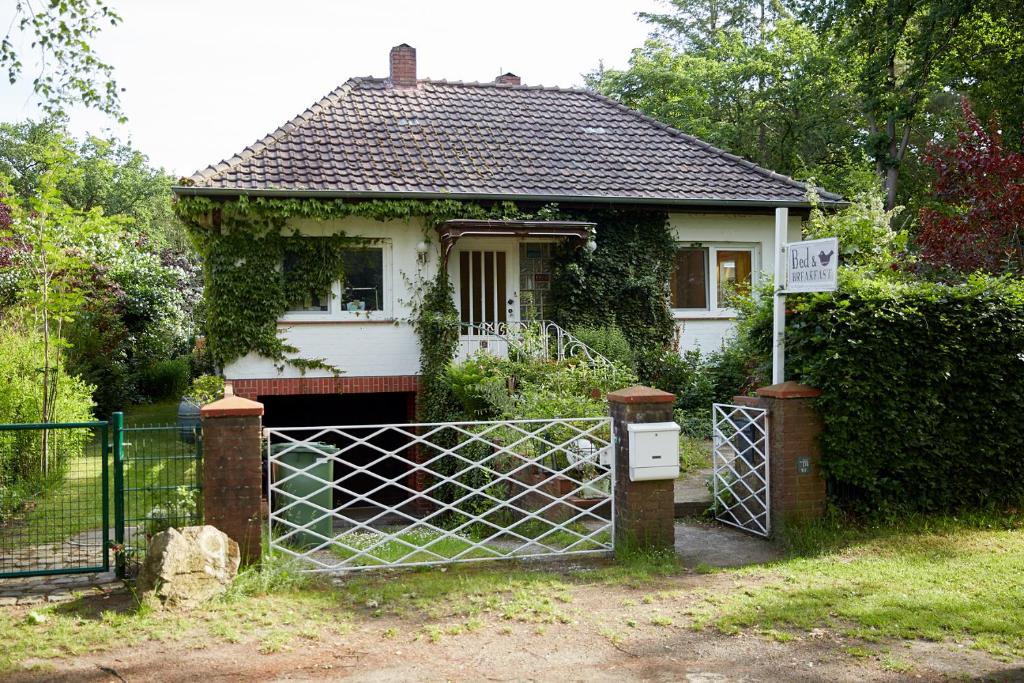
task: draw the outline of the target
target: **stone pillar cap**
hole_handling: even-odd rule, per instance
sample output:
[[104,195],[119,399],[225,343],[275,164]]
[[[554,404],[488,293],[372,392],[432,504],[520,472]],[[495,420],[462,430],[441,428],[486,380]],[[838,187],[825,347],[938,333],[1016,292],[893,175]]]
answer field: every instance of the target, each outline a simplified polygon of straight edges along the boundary
[[769,398],[785,399],[798,398],[813,398],[821,396],[821,390],[793,381],[786,381],[786,382],[758,388],[757,391],[758,396]]
[[610,402],[626,404],[649,403],[674,403],[676,399],[675,395],[670,393],[653,388],[639,385],[607,393],[607,400]]
[[265,407],[261,403],[237,396],[227,396],[204,406],[200,409],[201,417],[207,418],[216,417],[230,417],[263,416]]

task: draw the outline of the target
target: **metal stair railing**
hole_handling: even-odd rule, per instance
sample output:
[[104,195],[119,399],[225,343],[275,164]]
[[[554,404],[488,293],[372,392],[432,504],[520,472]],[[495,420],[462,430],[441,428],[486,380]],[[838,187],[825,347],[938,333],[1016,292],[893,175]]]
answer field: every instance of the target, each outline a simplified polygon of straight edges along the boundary
[[593,367],[612,364],[609,360],[553,321],[543,320],[528,321],[494,322],[463,324],[463,334],[470,334],[496,337],[506,342],[509,347],[521,355],[548,360],[564,361],[569,358],[580,358]]

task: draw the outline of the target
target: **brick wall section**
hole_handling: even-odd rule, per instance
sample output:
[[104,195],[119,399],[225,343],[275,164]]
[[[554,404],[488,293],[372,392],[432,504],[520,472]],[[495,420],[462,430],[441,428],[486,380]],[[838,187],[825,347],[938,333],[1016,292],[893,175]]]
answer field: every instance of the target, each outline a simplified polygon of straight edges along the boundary
[[362,393],[410,393],[418,391],[418,375],[400,376],[332,377],[318,378],[241,379],[231,379],[234,395],[254,400],[260,396],[283,395]]
[[[826,484],[821,471],[821,455],[820,438],[823,423],[812,403],[821,394],[819,390],[791,381],[758,389],[759,402],[769,411],[771,513],[774,528],[782,528],[788,522],[803,521],[820,517],[825,512]],[[800,473],[800,460],[806,458],[809,467],[806,473]]]
[[205,406],[201,410],[203,437],[203,497],[205,522],[218,528],[239,544],[243,562],[257,562],[261,554],[261,488],[262,404],[233,395]]
[[632,482],[629,478],[629,450],[627,424],[672,421],[675,395],[646,387],[632,387],[624,390],[609,393],[607,397],[616,440],[614,445],[615,509],[615,543],[617,550],[642,548],[649,549],[674,549],[674,480],[665,480]]
[[395,87],[417,87],[416,49],[404,43],[392,48],[390,52],[390,80]]

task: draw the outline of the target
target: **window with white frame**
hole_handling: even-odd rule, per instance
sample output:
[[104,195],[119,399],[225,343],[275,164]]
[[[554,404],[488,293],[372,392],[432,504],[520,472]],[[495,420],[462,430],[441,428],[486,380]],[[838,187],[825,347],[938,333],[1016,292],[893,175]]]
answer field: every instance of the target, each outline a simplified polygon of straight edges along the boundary
[[[345,249],[342,255],[344,280],[332,282],[329,291],[311,291],[304,294],[302,300],[291,301],[284,320],[341,319],[385,319],[390,313],[390,244],[383,241],[371,245]],[[286,256],[282,266],[284,271],[295,267],[294,256]]]
[[729,309],[728,298],[731,293],[750,293],[754,282],[753,277],[757,263],[757,245],[739,244],[683,244],[677,248],[671,280],[671,304],[673,309],[683,313],[700,311],[721,312]]

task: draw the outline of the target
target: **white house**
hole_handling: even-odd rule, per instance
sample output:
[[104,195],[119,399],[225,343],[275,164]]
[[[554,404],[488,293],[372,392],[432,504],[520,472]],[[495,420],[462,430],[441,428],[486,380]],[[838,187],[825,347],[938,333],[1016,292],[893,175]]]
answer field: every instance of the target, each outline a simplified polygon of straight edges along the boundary
[[[654,207],[666,212],[678,246],[673,277],[667,285],[682,347],[718,348],[731,329],[734,313],[723,304],[723,286],[755,282],[773,271],[775,209],[789,208],[789,240],[798,240],[809,209],[805,185],[738,158],[588,90],[526,86],[510,73],[489,84],[416,79],[415,49],[402,44],[391,50],[389,78],[352,78],[302,114],[231,159],[207,168],[174,190],[181,197],[200,195],[227,202],[240,196],[306,198],[460,200],[488,203],[510,201],[532,205]],[[550,284],[552,246],[563,241],[585,244],[589,225],[567,221],[450,221],[433,240],[424,240],[423,220],[381,222],[353,216],[338,220],[292,219],[288,226],[304,235],[321,236],[340,231],[376,240],[346,255],[346,282],[334,282],[332,296],[311,297],[280,318],[279,330],[304,356],[321,358],[345,371],[343,375],[276,367],[273,361],[250,353],[223,368],[237,394],[265,401],[270,418],[275,397],[318,395],[346,396],[338,411],[372,405],[398,421],[411,416],[419,366],[419,340],[408,322],[417,284],[443,266],[449,270],[464,328],[463,351],[488,343],[485,323],[512,323],[528,316],[543,317]],[[822,204],[840,205],[841,197],[819,190]],[[278,411],[302,411],[278,399]]]

